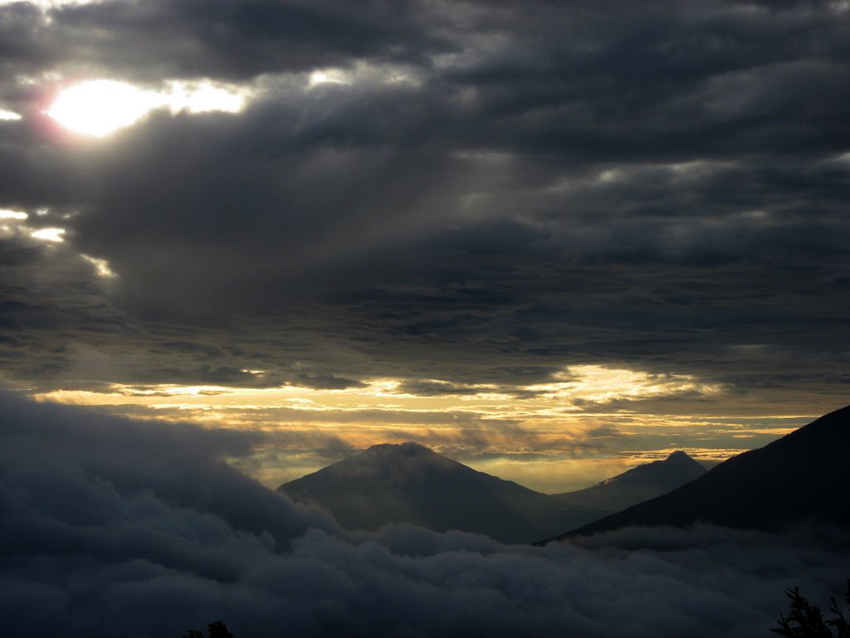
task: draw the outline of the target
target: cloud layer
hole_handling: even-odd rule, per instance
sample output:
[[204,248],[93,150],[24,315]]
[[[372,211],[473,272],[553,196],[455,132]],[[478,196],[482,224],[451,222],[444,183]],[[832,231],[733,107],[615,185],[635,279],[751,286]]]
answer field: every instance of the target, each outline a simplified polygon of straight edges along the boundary
[[375,636],[536,636],[551,632],[589,636],[762,636],[784,609],[783,588],[797,583],[815,600],[837,592],[850,568],[845,554],[826,537],[772,536],[710,528],[689,531],[631,530],[569,544],[539,548],[501,546],[482,537],[458,534],[440,535],[410,527],[389,527],[374,535],[344,535],[324,513],[298,507],[230,469],[219,460],[258,443],[256,435],[105,417],[77,408],[29,403],[6,393],[0,409],[0,536],[0,607],[8,631],[17,636],[168,636],[221,618],[237,636]]

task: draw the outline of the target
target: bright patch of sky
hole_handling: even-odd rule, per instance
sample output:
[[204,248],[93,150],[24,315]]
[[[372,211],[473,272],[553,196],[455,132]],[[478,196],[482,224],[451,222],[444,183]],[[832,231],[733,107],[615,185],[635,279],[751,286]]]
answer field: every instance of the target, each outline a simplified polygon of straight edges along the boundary
[[422,81],[422,77],[414,69],[399,65],[374,65],[361,62],[348,69],[334,68],[315,69],[308,77],[308,89],[323,85],[396,85],[400,84],[417,85]]
[[310,87],[321,84],[350,84],[351,81],[344,72],[336,70],[319,70],[312,72],[309,78]]
[[245,92],[233,87],[204,82],[170,81],[164,90],[157,91],[141,89],[123,82],[102,79],[84,82],[70,87],[61,92],[46,112],[51,117],[69,130],[86,135],[103,137],[121,128],[132,125],[154,109],[167,108],[176,113],[182,111],[197,113],[216,111],[234,113],[242,109],[246,98]]
[[0,219],[9,220],[26,220],[28,217],[27,213],[20,211],[8,209],[0,209]]
[[555,382],[529,386],[524,389],[543,394],[547,397],[603,403],[624,399],[635,399],[682,394],[697,393],[703,395],[719,394],[723,389],[719,385],[699,382],[695,377],[688,375],[660,375],[624,369],[613,369],[596,365],[570,366]]
[[[740,450],[769,442],[787,431],[787,417],[742,418],[721,422],[712,417],[695,417],[692,410],[661,414],[641,411],[642,401],[698,401],[725,389],[685,375],[661,375],[596,365],[568,367],[553,382],[512,389],[526,394],[508,394],[508,389],[491,386],[463,386],[458,394],[449,394],[454,385],[446,381],[427,382],[448,392],[438,395],[418,394],[401,380],[388,378],[368,380],[367,386],[333,390],[289,385],[269,388],[240,388],[206,385],[113,385],[102,391],[57,390],[37,394],[38,399],[66,403],[101,406],[119,411],[130,409],[135,416],[196,423],[206,426],[256,430],[285,438],[289,447],[314,444],[317,436],[330,436],[357,450],[376,443],[415,440],[457,457],[473,466],[545,491],[576,489],[610,476],[635,463],[633,456],[665,450],[686,449],[702,458],[723,459]],[[259,463],[248,472],[271,484],[297,475],[282,477],[279,466]],[[313,459],[311,468],[297,470],[302,474],[327,464],[322,459]],[[244,369],[251,376],[263,376],[264,370]],[[593,471],[588,472],[587,459],[596,459]],[[740,442],[741,435],[756,437]]]
[[93,257],[81,253],[80,257],[93,266],[98,277],[103,278],[113,278],[117,276],[115,272],[111,269],[107,260]]
[[[78,5],[97,4],[103,0],[29,0],[25,3],[34,5],[46,11],[55,7],[59,7],[67,5]],[[22,0],[0,0],[0,6],[5,5],[19,3]]]
[[62,228],[57,228],[52,227],[48,228],[44,228],[30,232],[30,234],[33,238],[49,242],[58,243],[64,241],[64,235],[66,230]]
[[[44,396],[53,400],[95,404],[104,402],[139,403],[160,408],[205,404],[219,408],[265,408],[309,402],[311,410],[348,411],[369,408],[446,412],[467,411],[486,412],[491,418],[525,416],[549,416],[566,411],[579,411],[589,403],[606,403],[621,400],[638,400],[685,394],[710,395],[721,393],[723,388],[715,384],[703,383],[692,377],[684,375],[656,375],[644,372],[587,365],[567,368],[554,382],[515,388],[522,395],[512,396],[508,390],[489,386],[474,386],[475,393],[451,393],[452,384],[440,381],[430,382],[445,387],[446,392],[437,396],[419,395],[402,389],[402,382],[394,379],[372,379],[366,387],[326,390],[291,385],[273,388],[233,388],[218,386],[184,386],[171,384],[130,388],[116,383],[111,392],[103,393],[89,391],[57,391]],[[254,376],[262,371],[245,370]],[[83,257],[92,263],[100,260]]]

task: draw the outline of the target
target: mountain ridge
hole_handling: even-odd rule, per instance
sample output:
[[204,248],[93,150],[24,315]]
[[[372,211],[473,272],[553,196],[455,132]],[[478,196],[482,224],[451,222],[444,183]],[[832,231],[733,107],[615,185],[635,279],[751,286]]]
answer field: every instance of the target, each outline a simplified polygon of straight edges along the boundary
[[707,472],[703,466],[683,451],[675,451],[665,459],[639,465],[627,471],[584,489],[552,495],[573,504],[599,508],[615,512],[669,492]]
[[378,444],[356,455],[301,478],[281,485],[278,490],[296,500],[313,503],[330,511],[342,526],[351,529],[373,530],[388,523],[408,523],[443,532],[455,529],[485,534],[503,542],[531,542],[542,537],[538,535],[544,529],[557,534],[559,524],[581,525],[605,515],[607,511],[570,504],[506,480],[473,469],[417,443],[407,442],[400,444]]
[[661,526],[686,527],[697,522],[705,522],[730,527],[777,531],[788,525],[804,523],[823,524],[850,529],[850,509],[838,494],[850,484],[850,466],[846,454],[850,446],[850,405],[829,413],[763,447],[740,454],[715,467],[702,476],[666,494],[562,534],[550,540],[558,540],[577,535],[587,535],[629,526]]

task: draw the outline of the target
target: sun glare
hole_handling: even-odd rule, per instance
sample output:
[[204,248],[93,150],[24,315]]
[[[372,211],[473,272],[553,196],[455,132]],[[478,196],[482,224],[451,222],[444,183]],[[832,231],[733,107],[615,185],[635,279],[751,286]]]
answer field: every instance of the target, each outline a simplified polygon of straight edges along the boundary
[[243,107],[246,96],[230,87],[217,86],[207,82],[170,82],[167,90],[160,92],[139,89],[129,84],[111,80],[93,80],[70,87],[61,93],[51,107],[47,110],[47,114],[65,128],[78,133],[98,137],[103,137],[121,128],[132,125],[153,109],[165,107],[176,113],[184,110],[194,114],[211,111],[238,112]]
[[142,91],[124,83],[106,80],[97,80],[80,84],[63,91],[46,113],[67,129],[83,134],[102,137],[118,129],[132,124],[157,105],[155,95]]

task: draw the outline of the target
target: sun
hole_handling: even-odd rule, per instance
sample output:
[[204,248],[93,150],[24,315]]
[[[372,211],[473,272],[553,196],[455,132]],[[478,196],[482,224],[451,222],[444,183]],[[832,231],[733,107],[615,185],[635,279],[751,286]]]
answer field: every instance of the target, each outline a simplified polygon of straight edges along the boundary
[[123,82],[102,79],[84,82],[68,88],[61,92],[46,113],[65,128],[78,133],[99,137],[103,137],[123,127],[132,125],[150,111],[159,108],[168,108],[172,113],[185,112],[193,114],[215,111],[237,114],[243,107],[249,92],[239,87],[217,84],[207,81],[170,81],[161,90],[143,90]]
[[93,80],[76,85],[63,91],[46,113],[64,127],[75,132],[98,137],[102,137],[118,129],[131,125],[152,109],[160,105],[161,101],[156,94],[143,91],[125,83],[109,80]]

